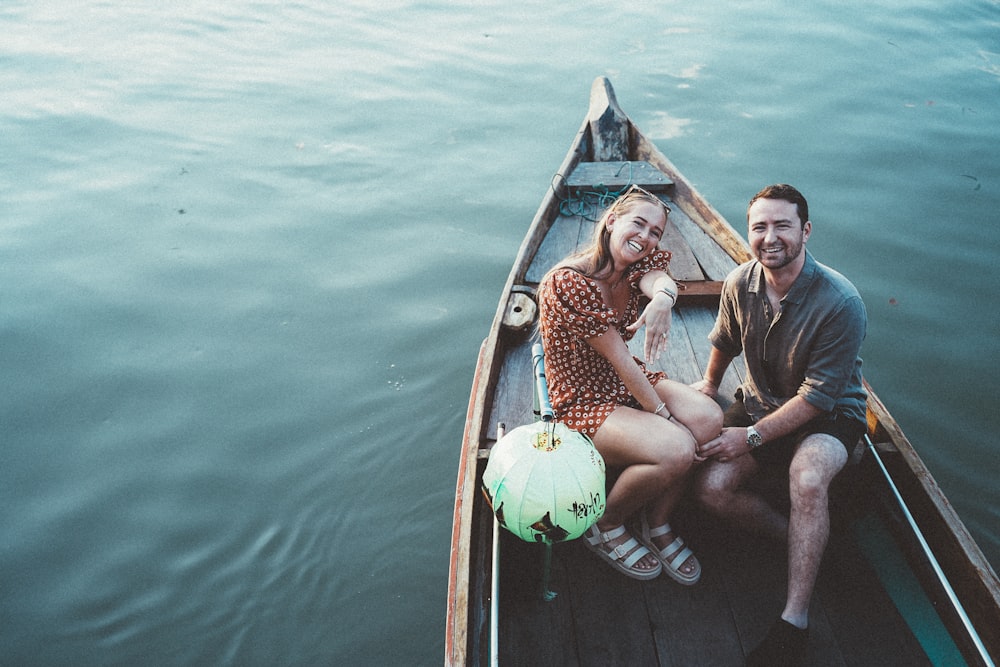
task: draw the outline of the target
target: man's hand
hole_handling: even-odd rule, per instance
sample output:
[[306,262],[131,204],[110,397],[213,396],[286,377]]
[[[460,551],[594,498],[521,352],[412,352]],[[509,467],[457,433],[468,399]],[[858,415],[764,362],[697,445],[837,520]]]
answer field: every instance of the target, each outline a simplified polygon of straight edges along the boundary
[[696,453],[701,457],[707,459],[714,459],[724,463],[746,455],[750,450],[747,440],[747,427],[729,427],[724,428],[720,436],[701,446]]
[[713,399],[717,399],[719,387],[705,378],[690,385],[691,387]]

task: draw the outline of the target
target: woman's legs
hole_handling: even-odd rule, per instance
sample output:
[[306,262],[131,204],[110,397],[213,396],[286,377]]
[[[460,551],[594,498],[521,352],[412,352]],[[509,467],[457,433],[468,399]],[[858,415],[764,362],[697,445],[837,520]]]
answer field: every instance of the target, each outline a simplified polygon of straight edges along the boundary
[[[665,403],[674,423],[678,422],[699,445],[717,437],[721,432],[723,420],[722,410],[715,401],[698,391],[686,385],[670,380],[662,380],[655,387],[658,394]],[[676,505],[686,489],[687,481],[686,475],[663,491],[659,497],[651,500],[647,506],[647,518],[651,529],[668,523]],[[663,535],[651,538],[652,543],[659,551],[671,545],[677,536],[672,531]],[[685,575],[692,575],[698,567],[695,557],[690,557],[682,565],[679,570]]]
[[723,422],[723,412],[717,403],[711,398],[689,386],[668,379],[659,381],[654,387],[672,417],[686,427],[699,444],[704,444],[720,435]]
[[[696,441],[686,427],[657,415],[628,407],[619,407],[607,418],[593,438],[595,445],[609,466],[622,468],[622,473],[609,491],[604,515],[598,523],[599,530],[606,531],[624,523],[648,504],[657,513],[649,517],[654,526],[663,524],[656,515],[667,516],[684,488],[682,483],[694,460]],[[639,567],[653,569],[658,561],[650,555],[640,561]],[[627,540],[627,535],[609,545],[613,547]]]

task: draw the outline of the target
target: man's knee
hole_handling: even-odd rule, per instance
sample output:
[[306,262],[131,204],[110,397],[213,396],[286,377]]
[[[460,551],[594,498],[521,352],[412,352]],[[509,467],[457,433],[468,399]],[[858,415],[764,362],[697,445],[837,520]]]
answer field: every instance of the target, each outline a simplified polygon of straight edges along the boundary
[[698,503],[711,510],[721,510],[729,505],[731,497],[737,486],[732,478],[724,474],[722,470],[715,467],[710,463],[695,479],[692,490]]
[[797,470],[790,470],[789,479],[789,488],[792,503],[796,505],[809,505],[820,502],[825,503],[828,493],[829,481],[812,468],[801,467]]
[[789,470],[789,486],[792,502],[796,504],[821,502],[825,504],[831,482],[847,461],[846,450],[837,439],[825,434],[814,434],[804,441],[793,458]]

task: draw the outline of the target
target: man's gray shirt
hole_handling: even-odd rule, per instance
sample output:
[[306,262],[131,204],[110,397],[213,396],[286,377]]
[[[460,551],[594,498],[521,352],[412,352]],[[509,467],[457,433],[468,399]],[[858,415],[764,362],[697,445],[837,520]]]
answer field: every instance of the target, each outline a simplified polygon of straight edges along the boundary
[[806,250],[806,259],[803,269],[781,302],[781,309],[772,322],[762,266],[755,260],[740,265],[727,276],[722,290],[718,318],[708,339],[724,354],[734,357],[745,351],[747,375],[742,387],[746,412],[756,420],[779,407],[795,395],[800,395],[813,406],[825,412],[836,412],[863,422],[866,418],[866,394],[862,382],[860,348],[866,333],[867,319],[865,308],[857,289],[843,275],[815,261]]

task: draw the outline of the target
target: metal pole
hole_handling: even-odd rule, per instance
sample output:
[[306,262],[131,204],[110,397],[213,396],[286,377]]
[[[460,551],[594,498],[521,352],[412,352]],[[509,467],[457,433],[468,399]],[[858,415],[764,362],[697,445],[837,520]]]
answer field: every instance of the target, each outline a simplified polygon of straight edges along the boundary
[[[539,342],[532,345],[532,363],[535,382],[534,395],[535,414],[537,419],[551,426],[554,420],[554,413],[549,396],[544,368],[544,356],[543,347]],[[557,598],[557,593],[549,589],[551,575],[552,543],[545,540],[545,550],[543,556],[543,567],[541,593],[542,600],[548,602]]]
[[[498,519],[494,513],[493,520],[492,556],[491,598],[490,615],[490,667],[497,667],[499,662],[498,655],[499,651],[498,640],[499,600],[499,551],[500,527]],[[497,441],[503,438],[505,431],[505,426],[502,422],[497,428]]]
[[976,648],[984,664],[988,667],[994,667],[994,663],[960,601],[924,537],[907,505],[891,477],[870,437],[866,433],[865,438],[867,445],[890,487],[908,523],[915,534],[922,549],[938,579]]
[[554,412],[548,394],[547,383],[544,372],[544,363],[543,346],[539,343],[535,343],[532,347],[532,354],[533,370],[535,378],[535,385],[534,400],[536,417],[542,421],[546,422],[550,422],[554,420]]

